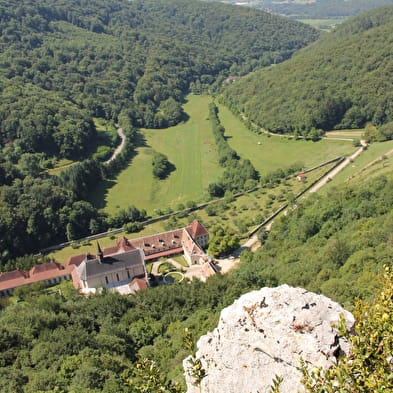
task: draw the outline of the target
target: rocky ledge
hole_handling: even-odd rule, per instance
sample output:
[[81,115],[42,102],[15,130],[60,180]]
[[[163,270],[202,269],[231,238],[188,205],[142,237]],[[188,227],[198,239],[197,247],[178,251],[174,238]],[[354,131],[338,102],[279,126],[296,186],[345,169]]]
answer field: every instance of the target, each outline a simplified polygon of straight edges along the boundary
[[313,293],[303,289],[283,285],[276,288],[264,288],[244,295],[222,311],[218,326],[215,330],[200,338],[197,344],[196,359],[199,359],[205,375],[196,387],[190,357],[183,361],[188,389],[187,393],[268,393],[275,377],[279,376],[283,378],[280,388],[281,393],[294,393],[304,390],[300,382],[302,375],[298,368],[302,359],[311,367],[329,367],[342,352],[348,353],[350,348],[345,338],[340,335],[335,327],[339,323],[340,313],[344,315],[348,331],[352,330],[354,325],[353,315],[327,297]]

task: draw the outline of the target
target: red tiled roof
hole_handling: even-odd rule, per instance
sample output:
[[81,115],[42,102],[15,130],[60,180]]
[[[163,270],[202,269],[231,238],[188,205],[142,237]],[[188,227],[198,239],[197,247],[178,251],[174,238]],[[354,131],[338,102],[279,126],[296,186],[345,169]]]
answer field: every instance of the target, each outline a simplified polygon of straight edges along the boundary
[[79,266],[85,258],[86,256],[86,254],[81,254],[79,255],[70,257],[65,263],[65,265],[66,267],[72,265]]
[[146,279],[138,278],[136,277],[128,284],[131,289],[135,291],[137,290],[146,289],[148,286]]
[[174,248],[167,250],[159,252],[156,252],[145,256],[145,260],[148,261],[153,259],[162,257],[170,255],[177,254],[183,252],[183,248],[181,247],[177,247],[179,248]]
[[53,262],[37,265],[30,269],[29,273],[20,271],[16,271],[5,273],[0,276],[2,279],[0,282],[0,290],[12,289],[24,285],[31,284],[37,282],[55,278],[65,276],[72,273],[74,267],[73,265],[63,268],[60,264]]
[[142,248],[146,256],[152,254],[156,254],[160,253],[164,251],[176,249],[181,247],[181,241],[182,237],[183,229],[179,229],[175,230],[152,235],[147,236],[131,240],[130,243],[136,248]]
[[26,272],[19,270],[15,270],[8,272],[0,273],[0,283],[3,282],[17,279],[22,278],[22,279],[26,278],[27,274]]
[[191,225],[190,225],[186,228],[189,233],[194,239],[201,236],[208,235],[208,232],[206,228],[201,224],[200,224],[198,220],[194,219]]
[[39,274],[50,271],[56,271],[61,269],[62,267],[63,266],[58,263],[54,262],[47,262],[49,263],[39,264],[34,266],[30,269],[29,274],[30,277],[34,275]]
[[205,262],[203,266],[203,275],[207,278],[213,275],[215,275],[216,271],[210,264],[209,262]]
[[188,231],[184,231],[184,235],[182,238],[182,242],[184,250],[190,255],[195,254],[202,254],[203,252],[200,247],[196,244],[191,235]]
[[106,256],[116,254],[122,252],[130,251],[136,248],[129,242],[130,241],[123,236],[118,240],[118,241],[114,247],[105,248],[103,251],[104,256]]

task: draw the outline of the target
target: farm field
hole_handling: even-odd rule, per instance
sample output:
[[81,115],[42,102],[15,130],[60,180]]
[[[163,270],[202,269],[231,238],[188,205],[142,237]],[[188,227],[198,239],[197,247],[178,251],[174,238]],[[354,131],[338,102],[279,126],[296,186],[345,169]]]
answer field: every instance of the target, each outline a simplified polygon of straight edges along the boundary
[[393,141],[386,141],[388,142],[376,143],[372,143],[366,150],[341,172],[329,182],[326,186],[322,188],[322,192],[327,191],[333,187],[345,182],[351,184],[366,180],[371,177],[381,175],[392,170],[393,168],[393,156],[391,155],[386,157],[386,159],[378,161],[369,167],[365,168],[368,164],[387,153],[389,151],[393,149]]
[[[105,199],[105,210],[109,213],[115,213],[117,209],[133,205],[147,210],[150,215],[157,209],[174,208],[180,203],[184,203],[191,200],[200,201],[202,195],[208,184],[218,178],[222,171],[218,164],[217,153],[208,118],[208,108],[211,98],[207,96],[197,96],[191,95],[183,109],[190,118],[184,123],[162,130],[152,130],[146,129],[140,130],[145,140],[144,145],[137,148],[137,153],[128,168],[122,171],[114,181],[114,185],[108,189]],[[154,151],[165,154],[176,169],[164,180],[153,179],[151,162]]]
[[248,158],[259,172],[262,175],[275,169],[287,167],[295,162],[302,162],[306,168],[309,168],[338,156],[342,156],[350,155],[355,149],[350,141],[333,140],[323,139],[317,142],[291,139],[285,136],[265,135],[258,135],[248,130],[242,122],[235,116],[231,113],[229,109],[222,105],[218,105],[219,109],[219,117],[223,126],[225,127],[225,134],[228,138],[228,142],[233,149],[243,158]]

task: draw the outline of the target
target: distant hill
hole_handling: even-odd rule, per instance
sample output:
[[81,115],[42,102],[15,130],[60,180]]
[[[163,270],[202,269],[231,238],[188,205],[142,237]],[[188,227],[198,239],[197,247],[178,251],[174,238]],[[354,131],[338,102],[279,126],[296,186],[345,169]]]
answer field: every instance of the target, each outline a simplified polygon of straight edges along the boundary
[[393,77],[393,59],[391,55],[393,47],[393,6],[386,6],[353,18],[342,24],[333,32],[322,37],[316,42],[286,62],[251,74],[247,77],[237,81],[225,89],[224,99],[233,110],[243,112],[247,118],[260,126],[275,132],[284,133],[296,132],[306,136],[313,128],[325,130],[363,127],[368,121],[378,126],[393,121]]
[[129,1],[123,0],[105,1],[101,0],[61,1],[40,0],[34,1],[0,0],[0,86],[17,86],[23,90],[29,83],[43,90],[53,92],[95,116],[116,119],[122,109],[130,116],[135,124],[157,128],[177,123],[182,117],[180,105],[183,96],[190,88],[199,92],[211,85],[218,76],[233,73],[244,73],[288,58],[297,50],[317,38],[318,33],[310,27],[259,11],[227,5],[185,0],[143,0]]
[[[236,0],[228,0],[227,2],[234,4],[239,3],[271,12],[292,18],[301,19],[319,19],[342,18],[346,18],[381,6],[393,4],[393,0],[281,0],[246,0],[242,1]],[[212,0],[215,1],[223,1],[221,0]]]
[[271,9],[273,12],[278,14],[301,19],[306,19],[310,18],[314,19],[319,18],[346,18],[385,5],[393,4],[393,0],[320,0],[305,2],[307,1],[288,1],[262,0],[260,3],[262,7]]

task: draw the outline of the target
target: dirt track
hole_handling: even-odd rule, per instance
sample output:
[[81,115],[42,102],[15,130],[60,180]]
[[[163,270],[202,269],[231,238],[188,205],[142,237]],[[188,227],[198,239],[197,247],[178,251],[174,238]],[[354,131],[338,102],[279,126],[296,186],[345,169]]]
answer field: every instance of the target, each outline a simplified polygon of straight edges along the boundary
[[117,127],[117,132],[121,139],[121,142],[115,150],[113,154],[106,162],[107,163],[111,162],[112,161],[116,158],[118,154],[120,154],[125,145],[126,137],[121,127],[119,127],[118,129]]
[[359,149],[354,152],[351,156],[347,158],[340,164],[330,172],[324,177],[313,187],[309,190],[309,193],[312,193],[316,192],[322,187],[329,181],[344,169],[353,160],[357,157],[362,153],[364,149],[363,149],[367,144],[363,141],[361,141],[362,145]]

